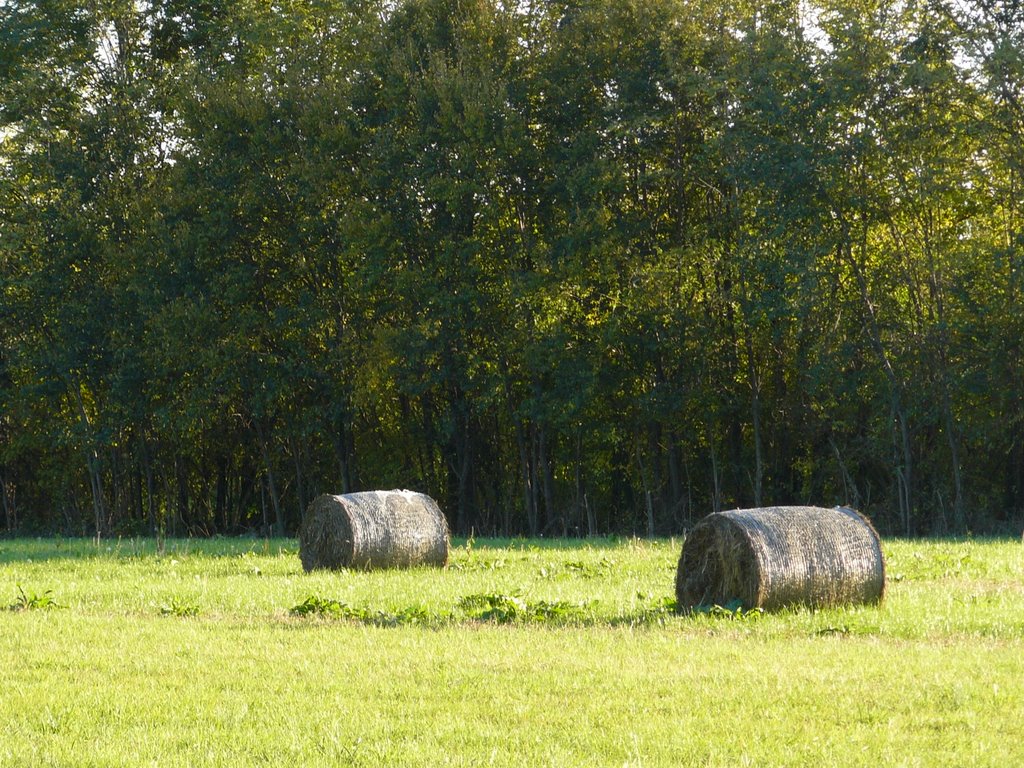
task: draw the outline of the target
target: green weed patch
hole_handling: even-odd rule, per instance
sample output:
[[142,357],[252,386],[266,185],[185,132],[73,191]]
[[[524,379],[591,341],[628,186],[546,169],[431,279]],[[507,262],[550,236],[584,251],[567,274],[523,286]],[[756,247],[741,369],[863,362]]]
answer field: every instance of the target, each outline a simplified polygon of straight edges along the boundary
[[19,583],[16,587],[18,593],[14,603],[9,605],[9,610],[16,611],[20,611],[46,609],[51,609],[60,607],[52,595],[52,590],[47,590],[42,593],[26,592]]

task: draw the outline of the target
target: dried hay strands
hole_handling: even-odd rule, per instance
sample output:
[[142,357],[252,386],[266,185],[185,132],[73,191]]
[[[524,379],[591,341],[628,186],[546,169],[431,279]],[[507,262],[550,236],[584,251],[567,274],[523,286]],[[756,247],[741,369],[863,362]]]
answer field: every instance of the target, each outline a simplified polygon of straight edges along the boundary
[[772,610],[795,604],[815,607],[878,602],[884,597],[885,567],[880,538],[868,519],[851,509],[795,506],[737,510],[708,515],[686,536],[677,570],[676,593],[678,610],[685,612],[702,605],[725,605],[738,602],[745,608]]
[[435,501],[427,495],[405,490],[393,490],[317,496],[307,508],[299,532],[299,556],[305,570],[351,568],[371,569],[420,565],[446,566],[449,554],[449,532],[446,519]]

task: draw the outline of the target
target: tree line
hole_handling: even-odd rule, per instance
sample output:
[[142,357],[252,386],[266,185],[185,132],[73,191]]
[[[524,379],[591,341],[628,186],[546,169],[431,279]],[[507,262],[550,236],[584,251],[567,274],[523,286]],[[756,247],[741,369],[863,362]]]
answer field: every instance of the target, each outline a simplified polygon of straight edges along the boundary
[[293,532],[315,494],[406,486],[437,497],[455,532],[544,535],[676,534],[710,511],[739,506],[796,503],[854,505],[890,534],[1000,531],[1019,525],[1024,504],[1024,230],[1024,7],[990,0],[837,0],[720,3],[707,0],[148,0],[0,2],[0,494],[6,531],[84,534]]

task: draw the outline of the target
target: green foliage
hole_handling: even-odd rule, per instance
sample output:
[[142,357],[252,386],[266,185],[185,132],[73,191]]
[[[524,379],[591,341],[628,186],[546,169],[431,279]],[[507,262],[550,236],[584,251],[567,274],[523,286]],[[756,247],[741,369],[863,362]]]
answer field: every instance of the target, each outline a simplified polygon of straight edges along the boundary
[[597,578],[609,574],[616,566],[616,562],[605,557],[603,557],[595,563],[583,561],[566,561],[564,564],[566,571],[576,576],[584,578]]
[[160,614],[164,616],[194,617],[199,615],[200,609],[198,604],[190,600],[186,599],[172,598],[169,602],[161,605],[159,609]]
[[458,571],[489,571],[500,570],[506,568],[508,564],[506,560],[502,558],[488,559],[474,557],[463,561],[449,564],[450,569]]
[[458,607],[472,617],[480,619],[506,623],[519,619],[524,619],[532,613],[526,601],[520,597],[496,593],[470,595],[463,597],[459,602]]
[[600,578],[609,574],[615,566],[615,562],[603,556],[600,560],[593,562],[582,560],[569,560],[559,564],[553,563],[542,566],[538,571],[539,577],[547,579],[576,578],[589,579]]
[[16,600],[9,606],[9,610],[16,611],[21,611],[41,609],[51,609],[60,607],[52,595],[52,590],[47,590],[40,594],[33,592],[26,593],[20,584],[16,586],[18,594]]
[[327,618],[352,620],[376,626],[397,626],[444,622],[444,615],[432,614],[420,606],[406,606],[396,612],[390,612],[353,607],[339,601],[310,594],[303,602],[292,607],[289,612],[295,616],[313,616]]
[[311,595],[289,610],[293,616],[350,620],[375,626],[389,627],[411,625],[441,626],[458,620],[487,621],[498,623],[547,622],[560,623],[582,619],[586,602],[572,603],[564,601],[528,600],[519,596],[496,593],[480,593],[461,597],[452,611],[442,610],[429,610],[422,606],[405,606],[395,611],[391,611],[351,606],[337,600]]
[[508,566],[508,561],[502,557],[488,557],[480,551],[474,551],[475,538],[470,535],[462,548],[462,552],[456,551],[456,555],[448,565],[449,569],[460,571],[490,571],[503,569]]
[[[806,501],[857,505],[885,530],[911,535],[1017,530],[1024,505],[1024,389],[1019,374],[1024,231],[1020,195],[1024,42],[1020,9],[991,3],[722,3],[631,0],[507,4],[442,0],[292,3],[54,2],[4,4],[0,21],[0,528],[99,536],[293,532],[314,492],[413,486],[441,499],[454,532],[677,535],[708,511],[730,506]],[[567,562],[543,567],[551,578],[601,576]],[[455,566],[469,571],[506,567],[489,556]]]
[[337,618],[345,618],[357,615],[350,607],[336,600],[325,598],[311,594],[302,602],[292,607],[290,613],[297,616],[323,616]]
[[651,602],[649,593],[639,592],[635,595],[643,605],[638,612],[623,617],[616,622],[633,627],[638,627],[647,625],[656,626],[664,626],[674,619],[678,618],[677,603],[673,597],[662,597]]
[[499,623],[528,622],[562,622],[579,618],[585,614],[586,602],[574,603],[563,601],[529,600],[520,596],[500,593],[480,593],[463,596],[456,607],[472,619]]
[[741,600],[735,600],[723,605],[706,605],[694,606],[691,610],[693,614],[701,615],[701,614],[714,617],[722,617],[735,620],[747,620],[758,617],[763,614],[763,610],[759,608],[744,608]]

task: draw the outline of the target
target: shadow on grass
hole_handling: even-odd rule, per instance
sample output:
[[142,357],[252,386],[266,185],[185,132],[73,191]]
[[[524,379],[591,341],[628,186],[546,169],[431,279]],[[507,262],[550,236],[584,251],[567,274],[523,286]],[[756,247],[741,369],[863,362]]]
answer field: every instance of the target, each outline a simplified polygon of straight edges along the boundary
[[[0,538],[0,564],[20,562],[39,562],[59,560],[122,559],[197,556],[212,558],[226,558],[249,554],[264,556],[297,554],[299,545],[295,538],[261,538],[253,536],[194,538],[118,537],[105,539],[66,537],[55,536],[30,538]],[[451,544],[454,560],[461,560],[478,552],[527,553],[551,550],[614,550],[635,539],[629,537],[607,536],[590,538],[453,538]]]
[[228,558],[248,554],[267,556],[297,553],[298,547],[296,539],[284,538],[267,539],[245,536],[241,537],[175,538],[122,537],[106,539],[57,537],[0,539],[0,564],[70,560],[135,560],[151,558],[199,556],[209,558]]
[[470,551],[483,550],[500,550],[508,552],[531,552],[562,549],[615,549],[630,541],[655,541],[626,536],[613,536],[584,537],[546,538],[500,537],[484,538],[452,537],[451,542],[452,549],[466,549]]

